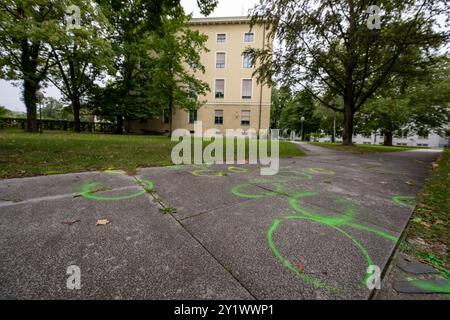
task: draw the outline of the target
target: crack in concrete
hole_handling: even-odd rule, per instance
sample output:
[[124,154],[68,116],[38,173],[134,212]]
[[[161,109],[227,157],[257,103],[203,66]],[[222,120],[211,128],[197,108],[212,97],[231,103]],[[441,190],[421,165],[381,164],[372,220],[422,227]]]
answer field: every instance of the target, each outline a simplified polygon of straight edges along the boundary
[[[171,217],[191,238],[201,246],[206,253],[220,265],[223,270],[227,273],[247,292],[253,299],[257,300],[257,297],[251,292],[249,288],[248,288],[227,268],[224,263],[217,258],[195,235],[188,230],[182,222],[183,221],[179,219],[172,213],[167,213],[166,215]],[[152,201],[156,202],[161,208],[171,208],[167,204],[163,202],[161,198],[157,195],[156,191],[150,191],[146,190],[152,199]],[[134,178],[138,180],[135,176]]]

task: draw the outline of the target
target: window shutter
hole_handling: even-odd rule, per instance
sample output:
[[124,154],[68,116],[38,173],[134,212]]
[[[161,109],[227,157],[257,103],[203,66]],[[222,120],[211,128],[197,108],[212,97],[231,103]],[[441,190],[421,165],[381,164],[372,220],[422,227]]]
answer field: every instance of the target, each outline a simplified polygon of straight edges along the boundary
[[225,53],[221,52],[222,53],[216,53],[216,68],[225,68]]
[[241,112],[241,125],[249,125],[250,123],[250,111],[248,110],[244,110],[242,111]]

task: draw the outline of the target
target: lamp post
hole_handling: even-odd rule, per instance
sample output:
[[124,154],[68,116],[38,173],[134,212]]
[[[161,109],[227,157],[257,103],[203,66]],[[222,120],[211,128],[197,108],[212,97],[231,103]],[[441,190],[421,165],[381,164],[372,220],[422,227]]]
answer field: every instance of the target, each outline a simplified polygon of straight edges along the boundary
[[42,124],[42,105],[44,97],[45,96],[41,93],[43,92],[37,92],[36,96],[38,101],[39,107],[39,131],[41,135],[43,133]]
[[301,120],[301,141],[302,141],[304,140],[303,135],[303,128],[305,119],[302,115]]

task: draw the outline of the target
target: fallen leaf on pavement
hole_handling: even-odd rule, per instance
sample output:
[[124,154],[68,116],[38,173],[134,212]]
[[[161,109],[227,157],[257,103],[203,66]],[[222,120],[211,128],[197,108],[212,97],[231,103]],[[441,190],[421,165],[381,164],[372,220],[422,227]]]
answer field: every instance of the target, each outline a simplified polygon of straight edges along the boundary
[[304,264],[300,263],[298,264],[297,265],[297,270],[301,273],[303,273],[305,268]]
[[412,186],[416,185],[415,184],[409,181],[406,181],[405,184]]
[[109,221],[106,219],[100,219],[99,220],[98,219],[96,223],[97,227],[99,225],[105,225],[109,224]]

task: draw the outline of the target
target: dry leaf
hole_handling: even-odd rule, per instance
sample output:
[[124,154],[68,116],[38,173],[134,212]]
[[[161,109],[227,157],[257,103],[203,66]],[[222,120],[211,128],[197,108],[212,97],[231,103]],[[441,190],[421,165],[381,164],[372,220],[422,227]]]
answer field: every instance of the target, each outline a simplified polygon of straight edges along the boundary
[[432,226],[428,223],[423,221],[421,222],[420,223],[420,224],[428,228],[429,228]]
[[444,224],[444,221],[440,219],[439,219],[435,221],[435,224]]
[[301,273],[303,273],[305,268],[304,264],[300,263],[298,263],[296,267],[297,267],[297,270]]
[[105,225],[109,224],[109,221],[106,219],[100,219],[99,220],[98,219],[96,223],[97,227],[99,225]]
[[406,181],[405,184],[412,186],[416,185],[415,184],[409,181]]

